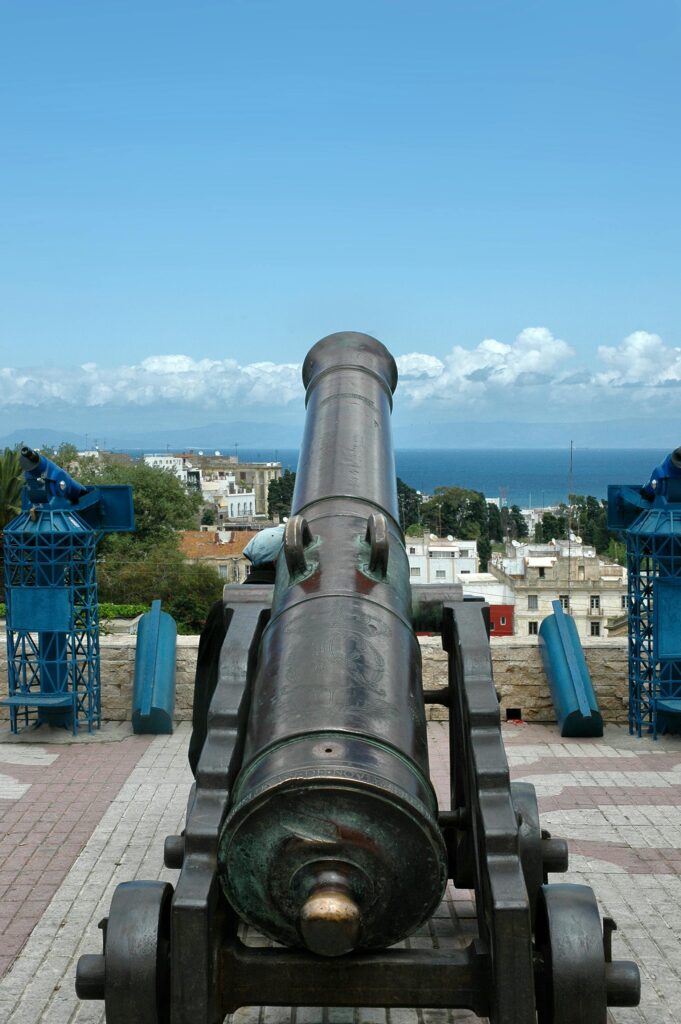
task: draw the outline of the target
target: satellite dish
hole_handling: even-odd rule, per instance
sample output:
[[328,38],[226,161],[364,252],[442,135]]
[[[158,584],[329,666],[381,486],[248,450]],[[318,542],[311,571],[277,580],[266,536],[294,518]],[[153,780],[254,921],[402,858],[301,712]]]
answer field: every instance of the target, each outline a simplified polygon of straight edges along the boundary
[[429,536],[430,540],[434,540],[438,539],[437,536],[437,535],[431,533]]
[[198,454],[200,455],[198,456],[203,456],[204,454],[203,450],[199,450]]
[[220,456],[221,454],[222,453],[218,450],[215,450],[215,456]]
[[450,542],[452,542],[454,539],[452,535],[447,535],[447,540]]

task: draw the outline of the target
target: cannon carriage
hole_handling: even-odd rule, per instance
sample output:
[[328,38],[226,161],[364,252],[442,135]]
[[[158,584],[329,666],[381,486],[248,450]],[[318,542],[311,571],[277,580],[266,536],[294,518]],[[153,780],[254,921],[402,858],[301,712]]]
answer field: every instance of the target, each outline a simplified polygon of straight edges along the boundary
[[[635,964],[611,959],[612,920],[601,922],[593,891],[582,885],[548,884],[548,873],[567,870],[567,844],[541,830],[533,786],[510,782],[490,661],[487,607],[464,599],[459,588],[413,587],[398,517],[390,418],[398,371],[387,349],[365,334],[336,334],[322,340],[309,352],[303,367],[307,414],[291,517],[286,527],[274,586],[225,587],[225,633],[218,658],[216,684],[183,835],[166,840],[165,864],[180,869],[176,887],[160,882],[129,882],[117,887],[104,928],[104,952],[80,958],[76,987],[81,998],[105,999],[107,1024],[218,1024],[231,1012],[246,1005],[465,1008],[498,1024],[604,1024],[610,1006],[638,1004],[639,974]],[[449,882],[474,892],[478,934],[458,950],[393,948],[433,915]],[[449,708],[451,806],[439,811],[429,775],[424,704],[441,703]],[[441,631],[449,666],[447,687],[423,692],[416,628]],[[239,936],[243,921],[276,942],[269,948],[249,946]]]

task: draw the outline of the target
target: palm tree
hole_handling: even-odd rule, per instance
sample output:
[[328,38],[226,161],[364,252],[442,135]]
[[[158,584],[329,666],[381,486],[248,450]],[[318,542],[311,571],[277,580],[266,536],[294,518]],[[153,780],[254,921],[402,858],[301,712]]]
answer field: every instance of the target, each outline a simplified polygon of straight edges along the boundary
[[5,447],[4,454],[0,455],[0,599],[4,599],[4,527],[21,512],[21,493],[23,485],[23,473],[20,466],[18,451]]

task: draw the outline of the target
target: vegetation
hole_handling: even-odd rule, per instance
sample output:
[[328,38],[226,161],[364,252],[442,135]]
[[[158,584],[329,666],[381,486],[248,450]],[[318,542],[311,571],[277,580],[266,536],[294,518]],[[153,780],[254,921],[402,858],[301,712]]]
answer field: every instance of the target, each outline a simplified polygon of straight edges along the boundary
[[397,489],[398,505],[400,524],[405,532],[410,528],[415,527],[418,533],[421,534],[423,530],[421,523],[421,495],[397,476]]
[[19,462],[19,454],[17,450],[6,447],[0,458],[0,597],[4,596],[4,574],[3,570],[4,558],[4,528],[21,512],[21,494],[23,483],[23,474]]
[[278,515],[281,518],[290,516],[293,495],[296,477],[296,473],[287,468],[280,478],[270,481],[268,489],[268,513],[271,519]]
[[437,487],[433,497],[421,506],[421,513],[424,524],[433,532],[439,536],[452,535],[460,539],[471,539],[477,541],[481,569],[485,572],[491,553],[489,508],[483,493],[458,487]]
[[133,604],[129,603],[121,604],[117,604],[109,602],[100,602],[98,607],[100,620],[119,618],[134,618],[149,611],[151,605],[144,603],[139,603]]
[[21,493],[23,485],[23,474],[19,462],[19,453],[16,449],[5,448],[3,453],[0,457],[0,532],[14,518],[21,512]]
[[45,453],[84,484],[127,484],[132,486],[136,528],[133,534],[109,534],[99,543],[97,568],[100,614],[104,618],[124,613],[109,610],[113,608],[128,608],[134,616],[147,610],[152,600],[161,598],[164,610],[175,617],[179,633],[195,633],[201,630],[211,606],[221,596],[223,581],[211,565],[187,563],[179,548],[179,530],[198,528],[199,512],[203,503],[200,495],[189,493],[178,478],[170,471],[150,466],[142,462],[121,462],[100,458],[81,458],[73,446],[63,445],[55,451]]

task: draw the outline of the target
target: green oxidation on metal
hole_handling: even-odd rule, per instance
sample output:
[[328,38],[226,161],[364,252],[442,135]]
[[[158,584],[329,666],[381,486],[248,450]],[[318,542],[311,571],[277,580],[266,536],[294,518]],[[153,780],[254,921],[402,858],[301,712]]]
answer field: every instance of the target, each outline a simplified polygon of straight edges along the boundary
[[148,717],[151,713],[159,639],[161,608],[161,600],[154,600],[146,619],[145,638],[146,644],[142,669],[143,677],[143,693],[140,711],[141,716]]
[[[428,792],[432,798],[429,809],[432,814],[437,814],[437,801],[431,782],[417,767],[412,760],[406,757],[395,748],[387,744],[383,744],[369,737],[353,733],[353,739],[360,738],[364,745],[384,752],[405,767]],[[261,752],[240,774],[235,784],[232,794],[232,808],[234,809],[246,792],[249,781],[257,771],[262,762],[270,758],[274,750],[279,750],[299,743],[302,736],[293,736]],[[333,742],[335,738],[347,738],[349,734],[335,729],[305,733],[304,740],[317,743]],[[329,767],[329,775],[335,775],[334,769]],[[247,796],[250,799],[252,793]]]
[[[349,880],[353,896],[362,916],[361,948],[375,948],[385,944],[383,930],[388,919],[396,937],[403,937],[403,914],[415,921],[410,932],[426,920],[440,899],[446,883],[446,862],[441,834],[435,822],[428,821],[405,801],[382,795],[380,790],[368,790],[363,782],[301,778],[288,781],[264,794],[272,815],[252,814],[247,800],[236,826],[230,814],[230,828],[223,828],[218,853],[219,872],[225,895],[241,916],[269,935],[295,945],[301,942],[298,926],[300,911],[321,870],[336,868]],[[348,852],[346,836],[365,837]],[[391,881],[399,876],[401,884],[398,893]],[[424,890],[424,877],[430,881]]]
[[[307,568],[305,572],[301,573],[290,574],[286,570],[282,575],[287,582],[284,586],[292,587],[301,584],[313,576],[319,569],[319,554],[322,547],[322,542],[319,535],[313,535],[312,540],[304,549],[305,559]],[[285,556],[282,550],[278,558],[282,559],[285,567]],[[273,600],[273,604],[276,608],[277,601],[276,595]],[[279,571],[277,571],[277,580],[279,577]],[[277,592],[275,587],[275,596]]]
[[371,548],[370,544],[362,535],[358,535],[355,541],[359,571],[367,578],[373,582],[386,585],[392,587],[403,595],[407,610],[411,605],[411,600],[408,567],[408,562],[405,557],[405,548],[391,539],[387,572],[385,576],[380,572],[372,572],[370,568]]

